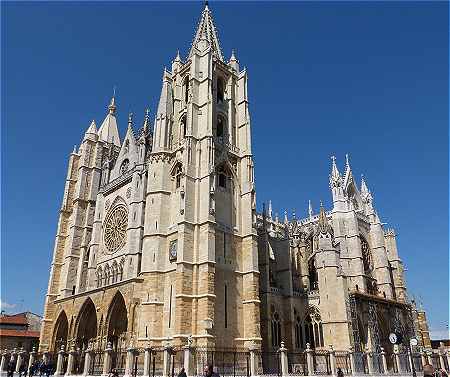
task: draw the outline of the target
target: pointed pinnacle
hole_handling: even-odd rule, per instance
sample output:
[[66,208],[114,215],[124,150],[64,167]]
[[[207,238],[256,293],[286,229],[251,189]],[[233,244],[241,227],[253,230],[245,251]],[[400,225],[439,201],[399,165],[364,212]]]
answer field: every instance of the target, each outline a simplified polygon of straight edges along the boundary
[[108,108],[110,114],[115,114],[116,110],[115,97],[115,86],[114,88],[114,92],[113,97],[112,97],[109,105]]
[[130,127],[131,129],[133,122],[133,114],[131,111],[128,116],[128,127]]

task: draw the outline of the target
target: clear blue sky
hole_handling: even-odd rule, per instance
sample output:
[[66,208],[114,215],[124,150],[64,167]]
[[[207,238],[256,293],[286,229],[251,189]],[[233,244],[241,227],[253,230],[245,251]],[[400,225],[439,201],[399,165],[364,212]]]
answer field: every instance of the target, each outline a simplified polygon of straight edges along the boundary
[[[448,99],[448,4],[444,2],[422,3],[417,2],[275,3],[210,2],[224,54],[228,58],[235,47],[241,67],[248,67],[258,206],[271,198],[276,211],[296,210],[298,216],[305,216],[309,198],[317,211],[320,199],[330,208],[331,194],[328,187],[331,154],[336,154],[342,171],[345,153],[349,153],[355,176],[365,175],[381,220],[397,230],[399,250],[407,268],[407,279],[410,292],[421,297],[433,327],[441,327],[448,322],[449,301],[448,282]],[[140,123],[147,105],[154,112],[160,91],[163,67],[169,66],[178,48],[186,56],[203,6],[199,3],[3,3],[2,8],[2,254],[2,301],[15,307],[9,310],[29,309],[38,313],[42,311],[69,154],[93,118],[99,123],[103,120],[113,85],[117,86],[118,118],[122,136],[126,128],[127,113],[132,110]]]

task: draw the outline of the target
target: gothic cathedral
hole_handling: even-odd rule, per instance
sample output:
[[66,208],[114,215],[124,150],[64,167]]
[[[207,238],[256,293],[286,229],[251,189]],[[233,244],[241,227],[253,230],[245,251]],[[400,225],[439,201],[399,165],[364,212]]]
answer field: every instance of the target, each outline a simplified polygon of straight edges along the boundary
[[170,71],[164,70],[160,100],[152,126],[147,110],[139,131],[130,113],[125,137],[121,140],[117,123],[115,97],[111,99],[105,118],[99,128],[93,120],[79,145],[70,155],[62,206],[60,212],[40,340],[40,350],[56,350],[70,342],[83,349],[92,344],[101,349],[108,343],[116,349],[129,345],[178,346],[186,344],[188,337],[196,346],[222,348],[255,347],[270,350],[277,349],[283,339],[289,349],[321,348],[333,344],[336,349],[387,347],[387,335],[393,331],[411,336],[418,333],[417,310],[407,297],[403,265],[397,251],[395,231],[384,229],[374,208],[372,195],[364,181],[357,187],[348,160],[342,176],[333,158],[330,180],[334,208],[327,212],[322,206],[316,215],[310,207],[308,218],[280,220],[269,209],[257,214],[246,69],[241,70],[233,52],[227,62],[223,56],[210,9],[205,5],[186,61],[177,54]]

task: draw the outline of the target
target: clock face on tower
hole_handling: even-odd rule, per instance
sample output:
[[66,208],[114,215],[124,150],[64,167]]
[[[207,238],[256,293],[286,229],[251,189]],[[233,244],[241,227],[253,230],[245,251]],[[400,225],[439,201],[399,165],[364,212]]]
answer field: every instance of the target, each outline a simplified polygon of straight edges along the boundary
[[109,212],[106,218],[103,226],[104,230],[103,239],[104,237],[104,243],[107,249],[110,254],[114,253],[119,250],[125,245],[126,239],[126,235],[128,219],[128,213],[127,208],[123,205],[118,205]]

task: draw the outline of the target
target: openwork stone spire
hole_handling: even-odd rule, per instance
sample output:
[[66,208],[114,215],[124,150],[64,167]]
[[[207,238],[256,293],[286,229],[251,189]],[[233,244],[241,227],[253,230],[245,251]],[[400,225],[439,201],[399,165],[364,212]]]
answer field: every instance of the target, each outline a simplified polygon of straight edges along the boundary
[[336,164],[336,160],[335,156],[331,156],[332,164],[332,171],[330,175],[330,186],[331,188],[336,187],[340,187],[342,183],[342,179],[339,171]]
[[189,54],[189,58],[192,57],[194,50],[199,42],[202,40],[206,40],[211,47],[213,54],[222,61],[224,61],[219,42],[216,29],[213,20],[211,11],[210,11],[207,3],[206,3],[200,19],[194,39],[192,43],[191,48]]

